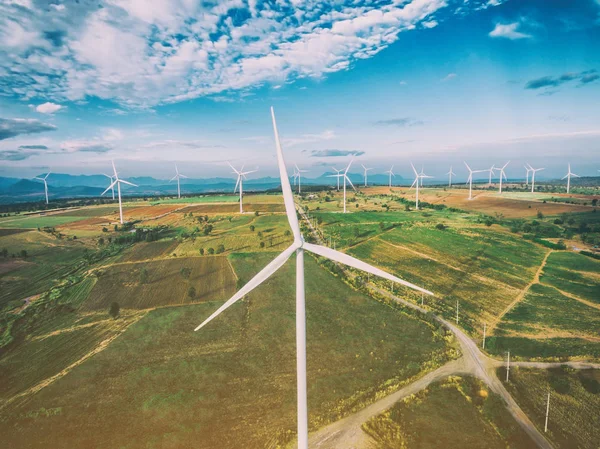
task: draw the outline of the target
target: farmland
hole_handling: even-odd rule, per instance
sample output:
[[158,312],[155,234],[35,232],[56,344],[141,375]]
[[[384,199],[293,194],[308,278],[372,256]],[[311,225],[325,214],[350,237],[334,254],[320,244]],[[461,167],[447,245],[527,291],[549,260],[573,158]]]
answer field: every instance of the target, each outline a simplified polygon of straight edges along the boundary
[[[202,331],[194,334],[193,328],[216,308],[218,302],[152,310],[104,350],[22,403],[11,404],[3,411],[0,427],[7,443],[16,446],[26,437],[32,447],[52,446],[145,447],[150,440],[154,444],[205,447],[261,447],[289,441],[295,433],[295,384],[294,285],[285,281],[293,275],[294,264],[291,260],[263,286]],[[310,427],[314,429],[372,400],[376,393],[447,360],[447,346],[443,335],[438,335],[427,325],[364,296],[333,277],[308,257],[307,261],[307,306]],[[271,254],[232,255],[232,264],[243,283],[272,258]],[[102,398],[89,407],[88,397]],[[321,285],[329,285],[325,296]],[[87,432],[77,431],[83,426]]]
[[389,410],[365,423],[362,429],[376,441],[373,447],[378,449],[399,448],[420,448],[461,447],[489,449],[496,448],[529,448],[534,444],[505,409],[501,398],[492,392],[479,380],[469,377],[450,377],[412,396],[406,398],[395,405]]
[[600,440],[600,430],[597,424],[598,410],[600,410],[600,370],[582,370],[578,371],[564,367],[546,370],[516,368],[511,371],[511,378],[507,386],[519,404],[539,429],[543,429],[545,417],[547,394],[550,393],[550,410],[547,436],[556,448],[570,448],[574,447],[596,449]]

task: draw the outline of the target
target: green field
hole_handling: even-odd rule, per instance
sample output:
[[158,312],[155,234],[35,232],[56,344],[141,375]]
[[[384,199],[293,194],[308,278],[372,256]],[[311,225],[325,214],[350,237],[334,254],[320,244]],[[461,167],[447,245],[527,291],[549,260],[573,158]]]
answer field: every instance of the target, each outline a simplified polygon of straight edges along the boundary
[[550,391],[550,408],[547,437],[556,448],[568,448],[597,449],[600,441],[600,429],[598,425],[598,419],[600,407],[600,370],[574,370],[567,368],[559,368],[547,370],[542,370],[519,368],[513,368],[507,388],[524,411],[543,433],[545,417],[547,395]]
[[562,291],[588,301],[600,304],[600,261],[576,253],[556,252],[550,255],[541,280],[542,283],[550,285]]
[[[236,279],[226,258],[221,256],[207,256],[191,258],[177,258],[149,262],[117,264],[95,271],[98,281],[81,309],[86,311],[99,310],[107,310],[112,302],[116,302],[123,308],[144,309],[170,305],[178,305],[219,300],[225,300],[235,292]],[[190,295],[190,287],[195,290],[194,296]],[[182,273],[187,269],[189,274]]]
[[430,448],[435,449],[444,447],[481,449],[528,448],[535,446],[533,442],[508,412],[502,399],[491,391],[477,379],[469,377],[451,377],[444,381],[431,385],[425,390],[402,400],[387,411],[363,424],[363,429],[374,441],[373,449],[414,448],[423,449]]
[[[28,447],[129,447],[259,448],[285,443],[294,437],[296,424],[295,343],[295,312],[294,289],[294,262],[290,261],[266,283],[201,331],[194,334],[193,328],[217,308],[218,302],[154,310],[132,326],[106,349],[27,400],[13,404],[1,411],[0,428],[4,443],[11,447],[20,447],[26,440]],[[426,325],[354,291],[321,268],[309,256],[306,260],[309,403],[311,430],[316,428],[372,401],[378,391],[389,389],[423,369],[432,369],[447,360],[445,339]],[[272,258],[271,254],[232,255],[233,264],[243,283]]]
[[176,240],[162,240],[164,241],[146,242],[141,242],[126,250],[121,260],[124,262],[133,262],[142,261],[150,259],[166,257],[172,254],[174,249],[177,247],[178,243]]
[[11,217],[0,219],[0,227],[5,228],[32,229],[47,227],[53,227],[62,225],[87,218],[84,216],[60,215],[56,215],[40,216],[39,215],[33,216],[20,216],[17,218]]

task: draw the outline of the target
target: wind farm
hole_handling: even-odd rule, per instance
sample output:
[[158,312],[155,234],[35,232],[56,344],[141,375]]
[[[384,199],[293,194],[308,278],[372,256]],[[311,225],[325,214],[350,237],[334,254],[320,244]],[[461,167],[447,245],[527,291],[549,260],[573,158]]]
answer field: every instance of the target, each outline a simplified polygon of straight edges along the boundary
[[13,449],[84,448],[111,449],[599,449],[600,439],[600,127],[600,5],[597,1],[473,0],[210,2],[164,0],[145,4],[137,1],[51,2],[0,1],[0,446]]

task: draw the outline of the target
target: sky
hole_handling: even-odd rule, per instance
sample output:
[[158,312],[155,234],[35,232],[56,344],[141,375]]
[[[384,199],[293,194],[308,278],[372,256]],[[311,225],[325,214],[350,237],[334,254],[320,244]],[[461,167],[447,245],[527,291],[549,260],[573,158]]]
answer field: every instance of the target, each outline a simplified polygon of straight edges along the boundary
[[459,177],[466,177],[465,160],[474,170],[510,163],[505,173],[510,177],[524,177],[524,163],[546,168],[536,176],[563,177],[569,162],[577,175],[598,175],[600,156],[600,0],[335,0],[226,0],[218,1],[174,0],[77,0],[73,1],[0,0],[0,176],[30,177],[46,172],[84,174],[108,172],[113,158],[122,176],[172,177],[175,163],[189,177],[225,176],[232,172],[226,162],[259,170],[253,177],[278,175],[269,108],[274,106],[286,161],[308,170],[309,178],[345,165],[355,156],[355,172],[363,164],[381,173],[392,165],[396,174],[411,178],[410,162],[441,179],[451,166]]

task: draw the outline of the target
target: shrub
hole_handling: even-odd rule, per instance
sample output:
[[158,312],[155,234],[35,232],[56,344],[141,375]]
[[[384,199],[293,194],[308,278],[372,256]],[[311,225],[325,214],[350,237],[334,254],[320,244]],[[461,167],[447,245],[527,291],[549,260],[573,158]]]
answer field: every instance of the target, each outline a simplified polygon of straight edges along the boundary
[[254,225],[250,225],[249,228],[251,232],[254,232],[255,231],[255,227]]
[[438,223],[435,227],[437,228],[435,229],[441,230],[445,230],[446,228],[446,226],[442,223]]
[[120,312],[120,307],[118,303],[116,302],[112,302],[109,309],[109,315],[115,319],[119,316]]
[[225,248],[223,244],[219,244],[217,248],[216,253],[219,254],[223,253],[225,250]]
[[209,249],[208,247],[208,253],[209,255],[213,255],[215,252],[214,248],[210,247]]
[[265,242],[263,241],[261,241],[259,245],[260,248],[264,248],[265,246]]
[[200,255],[204,255],[205,253],[205,252],[204,248],[201,248],[199,249]]
[[188,293],[187,291],[188,297],[189,297],[193,299],[196,295],[196,289],[192,286],[191,285],[188,289]]

